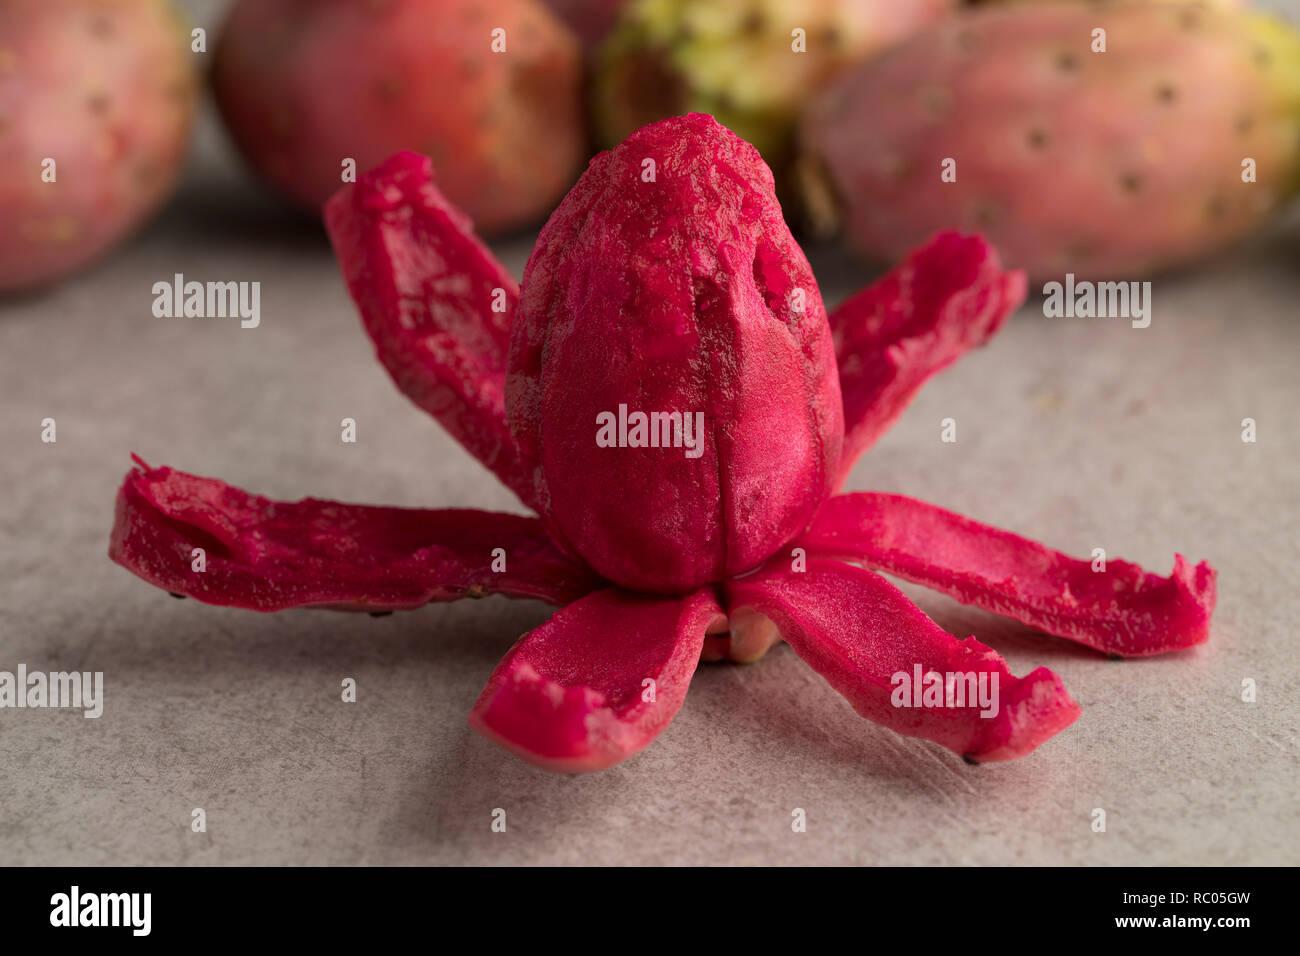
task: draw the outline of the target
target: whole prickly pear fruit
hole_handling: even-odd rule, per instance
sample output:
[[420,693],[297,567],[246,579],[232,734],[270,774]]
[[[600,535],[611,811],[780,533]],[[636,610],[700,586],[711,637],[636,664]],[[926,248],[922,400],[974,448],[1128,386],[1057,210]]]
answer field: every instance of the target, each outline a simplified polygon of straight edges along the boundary
[[801,130],[812,193],[840,201],[846,235],[866,254],[893,259],[936,228],[977,227],[999,246],[1008,262],[1040,278],[1069,271],[1093,276],[1145,274],[1193,260],[1243,236],[1264,221],[1297,188],[1300,171],[1300,36],[1277,19],[1189,5],[1134,3],[1102,7],[1067,2],[970,11],[918,36],[876,61],[840,77],[811,104]]
[[708,112],[757,148],[781,180],[792,145],[792,135],[798,112],[809,95],[838,72],[871,53],[936,20],[954,6],[955,0],[722,0],[704,4],[691,0],[631,0],[598,55],[593,118],[604,145],[614,145],[644,124],[690,111]]
[[[1246,0],[1144,0],[1148,2],[1176,3],[1194,7],[1203,7],[1207,5],[1229,8],[1240,8],[1246,5]],[[985,6],[1018,4],[1022,5],[1063,2],[1061,0],[968,0],[968,4],[972,6]],[[1115,0],[1100,0],[1100,2],[1115,2]]]
[[344,162],[352,160],[351,172],[368,169],[397,150],[409,149],[431,155],[442,191],[473,219],[481,232],[496,233],[542,218],[570,186],[584,155],[580,51],[575,37],[535,0],[441,0],[436,4],[410,0],[239,0],[228,17],[217,50],[213,84],[224,119],[245,157],[269,182],[302,205],[316,209],[343,184]]
[[835,356],[824,307],[807,261],[785,224],[769,170],[756,150],[705,114],[693,114],[652,124],[596,158],[544,227],[527,267],[511,344],[506,402],[511,429],[524,461],[536,477],[538,505],[555,538],[606,577],[626,587],[661,592],[687,590],[752,568],[804,529],[832,488],[844,432]]
[[172,192],[186,153],[196,86],[190,56],[190,38],[167,0],[0,0],[0,293],[37,286],[66,275],[99,257],[137,227]]

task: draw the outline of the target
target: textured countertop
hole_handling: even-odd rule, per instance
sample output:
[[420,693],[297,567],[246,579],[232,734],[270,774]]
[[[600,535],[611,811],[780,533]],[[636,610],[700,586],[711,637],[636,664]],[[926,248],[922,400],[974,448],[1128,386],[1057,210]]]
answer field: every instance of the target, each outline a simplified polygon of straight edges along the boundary
[[[602,774],[566,778],[537,771],[470,731],[464,719],[496,662],[519,634],[547,619],[546,606],[491,597],[378,618],[303,610],[267,616],[170,599],[106,559],[114,496],[132,453],[275,497],[520,510],[512,496],[394,388],[374,358],[321,233],[262,204],[206,118],[184,192],[136,241],[90,272],[44,294],[0,304],[0,543],[0,670],[103,670],[106,702],[99,720],[60,710],[0,710],[0,864],[562,863],[1156,864],[1300,862],[1300,693],[1297,463],[1300,459],[1300,209],[1249,244],[1188,274],[1156,280],[1152,326],[1133,330],[1125,320],[1044,319],[1034,297],[992,343],[929,383],[896,427],[860,462],[847,487],[905,492],[1084,557],[1096,546],[1165,575],[1176,551],[1219,568],[1219,604],[1209,645],[1152,660],[1118,662],[910,586],[903,587],[946,629],[992,644],[1018,675],[1044,664],[1060,673],[1084,714],[1075,725],[1019,762],[972,767],[935,744],[901,737],[863,720],[786,646],[754,666],[702,665],[680,716],[644,753]],[[245,331],[233,320],[153,318],[151,285],[181,271],[189,278],[261,281],[262,326]],[[871,276],[841,252],[809,250],[832,304]],[[497,248],[517,275],[531,245],[524,236]],[[358,444],[339,442],[340,418],[357,419]],[[943,417],[958,419],[957,443],[938,440]],[[1242,418],[1258,420],[1258,443],[1240,441]],[[57,419],[58,443],[41,443],[40,421]],[[357,703],[340,702],[342,678],[357,680]],[[193,808],[205,808],[207,833],[190,832]],[[792,809],[807,811],[807,833],[791,832]],[[1091,831],[1093,808],[1107,810],[1107,833]],[[490,832],[493,809],[506,809],[507,832]],[[1240,700],[1243,677],[1257,682],[1257,702]]]

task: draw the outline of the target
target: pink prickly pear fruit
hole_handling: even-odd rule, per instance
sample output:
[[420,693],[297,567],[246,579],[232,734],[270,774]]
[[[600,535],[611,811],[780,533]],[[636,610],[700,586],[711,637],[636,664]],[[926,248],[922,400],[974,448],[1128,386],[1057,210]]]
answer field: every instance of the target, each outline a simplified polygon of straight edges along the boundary
[[36,287],[67,275],[105,254],[135,229],[170,195],[186,154],[197,83],[191,63],[190,38],[172,5],[164,0],[5,0],[0,3],[0,293]]
[[[1008,263],[1043,278],[1068,272],[1096,276],[1138,276],[1186,263],[1234,242],[1258,226],[1295,191],[1300,175],[1300,36],[1278,19],[1190,5],[1134,3],[1105,7],[1065,2],[970,11],[906,42],[889,55],[841,77],[811,104],[801,128],[810,190],[824,211],[838,202],[846,236],[865,254],[892,259],[937,228],[976,227],[999,247]],[[1104,30],[1105,50],[1095,52],[1098,29]]]
[[[1176,3],[1196,7],[1202,7],[1206,5],[1236,9],[1247,5],[1247,0],[1145,0],[1145,2]],[[968,0],[968,6],[984,6],[1020,4],[1024,5],[1062,2],[1062,0]],[[1142,2],[1142,0],[1130,0],[1130,2]]]
[[599,53],[593,112],[601,143],[613,146],[642,125],[688,111],[707,112],[758,148],[782,184],[800,108],[811,94],[845,68],[948,14],[957,0],[724,0],[702,4],[692,0],[630,0]]
[[512,332],[506,399],[511,432],[536,481],[536,501],[555,539],[613,582],[641,591],[680,592],[751,569],[804,529],[832,488],[844,432],[838,376],[826,312],[807,261],[788,230],[774,193],[773,176],[755,149],[705,114],[691,114],[650,125],[595,159],[544,227],[524,274],[522,298]]
[[224,120],[245,158],[270,184],[301,205],[315,210],[345,182],[344,174],[367,170],[398,150],[414,150],[432,157],[442,192],[473,219],[481,233],[499,233],[541,219],[575,178],[585,153],[581,93],[581,54],[575,37],[536,0],[382,0],[366,4],[347,0],[239,0],[229,14],[216,51],[213,85]]

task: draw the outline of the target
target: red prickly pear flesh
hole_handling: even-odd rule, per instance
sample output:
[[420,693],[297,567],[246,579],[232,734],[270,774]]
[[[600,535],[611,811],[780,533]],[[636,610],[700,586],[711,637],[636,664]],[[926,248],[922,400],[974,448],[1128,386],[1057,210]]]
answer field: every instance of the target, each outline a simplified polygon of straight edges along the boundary
[[[755,150],[708,116],[693,114],[646,126],[613,151],[598,156],[543,229],[525,274],[507,381],[507,413],[522,457],[536,469],[538,504],[553,534],[605,577],[635,590],[680,593],[756,566],[805,527],[830,490],[841,453],[843,418],[830,332],[815,279],[782,218],[770,172]],[[699,456],[690,458],[682,447],[598,447],[599,416],[621,414],[636,412],[702,416]]]

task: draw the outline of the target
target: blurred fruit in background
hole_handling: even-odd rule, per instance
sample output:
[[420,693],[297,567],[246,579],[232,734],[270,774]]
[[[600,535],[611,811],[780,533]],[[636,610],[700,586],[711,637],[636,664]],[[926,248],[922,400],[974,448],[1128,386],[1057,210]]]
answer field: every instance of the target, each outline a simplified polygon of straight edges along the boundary
[[[707,112],[758,148],[781,182],[792,151],[794,124],[806,98],[839,71],[941,17],[957,0],[717,0],[703,3],[690,0],[631,0],[597,54],[593,111],[600,146],[613,146],[635,130],[651,122],[683,112]],[[806,53],[793,53],[794,29],[804,30]]]
[[[1195,6],[1213,6],[1223,8],[1240,8],[1248,5],[1248,0],[1145,0],[1145,2],[1177,3]],[[966,0],[970,6],[993,6],[997,5],[1006,6],[1012,4],[1038,4],[1060,2],[1062,0]],[[1091,0],[1095,7],[1101,8],[1108,4],[1122,2],[1126,0]]]
[[[1300,36],[1279,19],[1200,6],[1144,2],[1106,6],[1055,2],[968,10],[837,79],[811,103],[803,122],[801,180],[824,219],[840,215],[848,239],[867,255],[894,260],[913,244],[945,226],[980,231],[998,246],[1008,263],[1040,277],[1064,273],[1132,278],[1189,261],[1238,239],[1262,223],[1300,185]],[[1107,30],[1107,52],[1091,52],[1095,26]],[[941,163],[955,159],[955,182],[941,182]],[[1244,182],[1246,160],[1253,160],[1257,182]]]
[[585,154],[581,96],[581,55],[577,39],[536,0],[371,0],[237,0],[224,25],[216,54],[213,84],[222,115],[237,145],[259,174],[288,197],[313,210],[342,186],[342,163],[350,157],[363,172],[403,148],[431,156],[439,188],[488,235],[534,222],[548,214],[575,178]]
[[192,67],[189,32],[167,0],[0,0],[0,293],[29,288],[60,278],[101,256],[131,232],[171,193],[186,153],[197,84]]
[[600,43],[612,27],[621,8],[626,4],[627,0],[545,0],[547,6],[577,35],[585,50],[591,50]]

